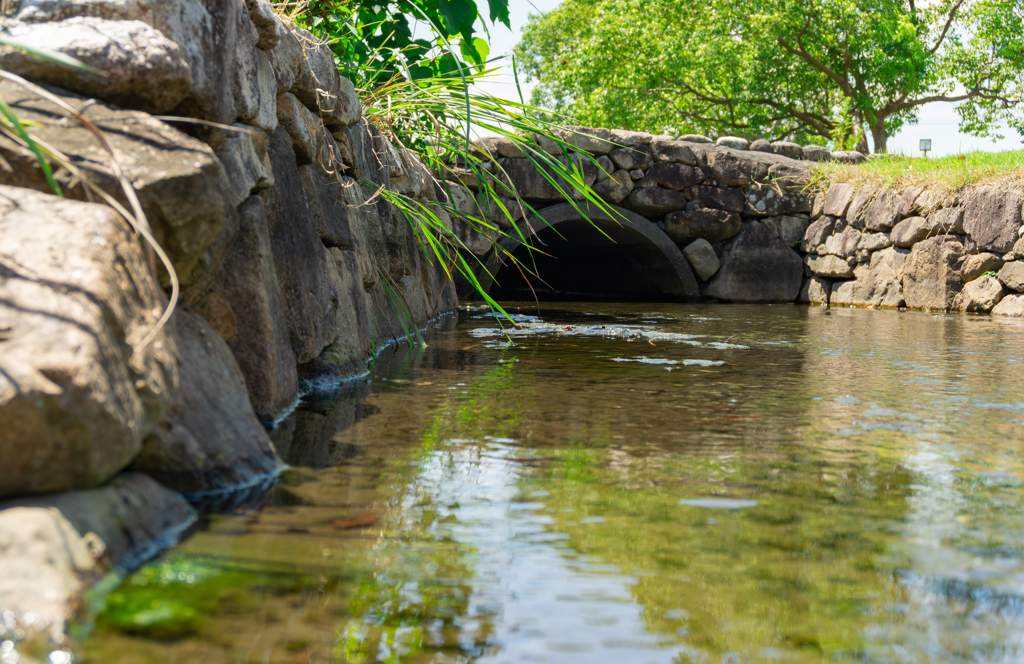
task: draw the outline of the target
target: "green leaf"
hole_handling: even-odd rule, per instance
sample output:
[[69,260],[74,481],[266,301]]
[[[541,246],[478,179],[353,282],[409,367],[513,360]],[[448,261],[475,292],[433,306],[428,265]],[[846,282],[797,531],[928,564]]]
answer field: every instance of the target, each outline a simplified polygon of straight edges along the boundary
[[492,23],[502,23],[511,30],[508,0],[488,0],[489,10],[489,16]]
[[438,9],[448,35],[452,37],[459,35],[469,38],[473,31],[473,24],[478,16],[476,5],[470,0],[438,0]]
[[27,132],[17,116],[5,102],[0,101],[0,112],[10,124],[13,130],[28,146],[33,153],[41,169],[48,184],[58,197],[64,197],[59,185],[54,178],[51,168],[39,145],[35,142]]
[[468,39],[464,38],[460,40],[460,51],[465,59],[471,60],[481,66],[484,64],[489,54],[489,46],[483,39],[479,38]]

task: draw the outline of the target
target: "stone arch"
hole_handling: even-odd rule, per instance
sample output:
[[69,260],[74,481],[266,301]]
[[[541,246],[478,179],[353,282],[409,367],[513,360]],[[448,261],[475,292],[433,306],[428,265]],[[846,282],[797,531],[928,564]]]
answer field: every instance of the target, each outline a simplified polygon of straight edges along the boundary
[[[631,211],[612,205],[605,211],[591,203],[579,202],[579,210],[568,202],[545,208],[518,224],[518,232],[511,232],[499,242],[500,248],[522,259],[529,257],[529,249],[523,246],[522,237],[536,250],[530,258],[537,261],[538,275],[545,283],[530,277],[535,287],[582,296],[591,295],[605,298],[700,301],[700,292],[697,280],[681,251],[658,225]],[[479,280],[485,291],[506,293],[517,286],[525,288],[525,278],[497,248],[486,256]]]

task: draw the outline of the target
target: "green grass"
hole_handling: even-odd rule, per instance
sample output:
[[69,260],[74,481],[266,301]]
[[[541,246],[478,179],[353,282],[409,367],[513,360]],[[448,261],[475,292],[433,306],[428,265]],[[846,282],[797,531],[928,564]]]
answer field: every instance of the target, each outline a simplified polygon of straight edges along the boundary
[[833,162],[820,165],[812,175],[811,185],[815,188],[826,188],[831,184],[843,182],[858,185],[879,185],[898,191],[917,185],[925,186],[929,189],[951,194],[979,186],[1024,186],[1024,150],[997,152],[972,152],[938,158],[913,157],[902,155],[882,155],[874,157],[862,164],[852,165]]

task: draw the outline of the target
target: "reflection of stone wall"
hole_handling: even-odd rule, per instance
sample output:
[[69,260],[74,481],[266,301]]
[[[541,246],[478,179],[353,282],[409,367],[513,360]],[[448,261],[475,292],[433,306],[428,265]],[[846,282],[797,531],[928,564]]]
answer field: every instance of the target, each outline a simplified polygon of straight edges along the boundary
[[[593,156],[597,163],[577,157],[585,180],[605,202],[622,206],[658,223],[681,248],[702,283],[702,295],[710,300],[758,302],[791,301],[894,308],[903,307],[1024,315],[1024,267],[1024,241],[1018,239],[1024,193],[1018,189],[977,189],[959,196],[943,196],[919,186],[895,193],[879,187],[838,184],[816,197],[804,192],[802,183],[813,163],[833,158],[856,161],[849,153],[831,155],[822,148],[725,137],[714,143],[701,136],[668,137],[606,129],[577,128],[562,135],[566,143]],[[538,209],[564,202],[564,196],[530,164],[517,143],[505,138],[492,138],[477,144],[497,161],[498,181],[508,182]],[[561,156],[563,146],[542,139],[536,147]],[[474,251],[484,255],[491,247],[485,243]],[[476,190],[473,179],[463,178],[463,185]],[[494,221],[507,224],[502,215],[495,213]]]
[[123,518],[122,492],[95,490],[129,467],[146,487],[147,510],[194,519],[181,494],[195,500],[261,483],[283,467],[266,429],[310,386],[362,372],[371,349],[454,308],[454,292],[442,268],[423,256],[415,233],[400,211],[373,194],[382,186],[427,203],[439,192],[417,156],[393,146],[363,114],[353,84],[339,75],[330,47],[277,17],[267,0],[158,0],[146,3],[19,1],[2,21],[10,37],[32,46],[64,52],[108,73],[105,77],[77,71],[6,48],[0,50],[0,67],[41,85],[100,129],[116,153],[154,236],[166,251],[183,288],[177,312],[144,351],[139,344],[162,313],[170,291],[170,277],[132,234],[123,217],[134,211],[100,142],[71,112],[40,91],[4,81],[0,94],[42,143],[66,155],[76,172],[53,166],[67,201],[54,195],[33,153],[5,135],[0,140],[0,247],[0,497],[66,491],[13,512],[0,503],[0,569],[5,556],[35,556],[39,565],[63,565],[52,587],[38,577],[30,593],[0,592],[0,609],[26,609],[17,598],[54,591],[53,625],[62,625],[88,583],[113,566],[151,556],[174,524],[128,533],[129,547],[91,542],[92,558],[54,555],[55,537],[33,550],[20,528],[24,509],[45,510],[83,500],[96,507],[96,523]]

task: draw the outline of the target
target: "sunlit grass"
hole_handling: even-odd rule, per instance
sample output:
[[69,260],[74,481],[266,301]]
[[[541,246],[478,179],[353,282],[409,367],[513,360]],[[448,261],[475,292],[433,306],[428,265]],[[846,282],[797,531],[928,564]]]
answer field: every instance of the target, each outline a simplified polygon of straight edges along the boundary
[[844,164],[833,162],[821,164],[812,174],[812,186],[825,188],[834,183],[844,182],[859,185],[877,185],[898,191],[916,185],[951,193],[978,186],[1024,186],[1024,150],[997,152],[972,152],[938,158],[913,157],[902,155],[880,155],[858,165]]

